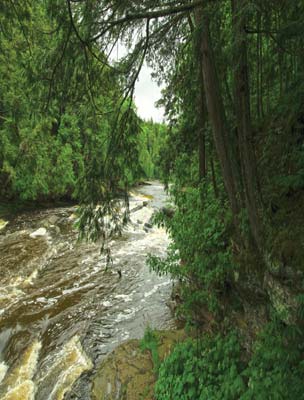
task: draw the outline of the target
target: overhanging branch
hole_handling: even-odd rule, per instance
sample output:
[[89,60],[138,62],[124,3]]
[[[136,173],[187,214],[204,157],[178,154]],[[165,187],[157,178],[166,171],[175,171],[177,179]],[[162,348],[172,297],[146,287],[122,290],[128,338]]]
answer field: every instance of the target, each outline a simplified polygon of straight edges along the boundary
[[116,26],[124,24],[128,22],[141,20],[148,19],[148,20],[174,15],[179,13],[188,12],[194,9],[203,5],[204,1],[202,0],[198,0],[191,3],[176,7],[172,7],[154,11],[148,11],[139,13],[131,14],[126,14],[125,17],[116,20],[110,21],[105,21],[104,24],[107,25],[103,30],[99,33],[89,41],[95,41],[102,37],[106,33],[112,28]]

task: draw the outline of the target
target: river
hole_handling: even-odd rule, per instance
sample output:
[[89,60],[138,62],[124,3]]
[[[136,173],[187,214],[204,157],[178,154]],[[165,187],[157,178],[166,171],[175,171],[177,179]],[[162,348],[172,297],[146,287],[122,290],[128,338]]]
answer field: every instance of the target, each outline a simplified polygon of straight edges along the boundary
[[90,399],[90,382],[96,366],[112,349],[125,340],[142,336],[147,326],[160,329],[173,328],[174,322],[166,304],[171,292],[170,278],[160,277],[150,271],[146,264],[146,254],[151,253],[161,256],[165,255],[169,240],[164,230],[160,228],[147,229],[145,225],[150,219],[155,209],[165,205],[166,197],[162,186],[156,181],[141,187],[131,194],[130,201],[131,215],[131,222],[121,237],[111,242],[113,264],[106,270],[104,256],[100,254],[100,244],[77,243],[77,231],[74,226],[76,207],[64,207],[25,212],[13,218],[0,233],[0,400],[29,400]]

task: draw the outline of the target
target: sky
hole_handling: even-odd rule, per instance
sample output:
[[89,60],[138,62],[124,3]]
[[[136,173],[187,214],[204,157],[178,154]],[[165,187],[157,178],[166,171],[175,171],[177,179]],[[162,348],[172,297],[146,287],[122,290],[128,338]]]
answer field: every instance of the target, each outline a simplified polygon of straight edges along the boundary
[[152,70],[145,64],[144,64],[135,87],[135,93],[134,97],[135,103],[137,107],[138,115],[142,118],[147,120],[152,118],[156,122],[162,122],[164,114],[164,108],[155,108],[155,102],[160,99],[161,95],[161,89],[156,82],[152,81],[151,74]]
[[164,108],[155,108],[155,102],[160,99],[161,95],[161,88],[152,80],[151,75],[152,69],[145,64],[144,64],[141,71],[137,82],[135,86],[134,100],[137,108],[138,115],[142,118],[147,120],[152,118],[156,122],[162,122],[164,117]]
[[[164,108],[155,108],[155,103],[160,99],[161,95],[161,87],[158,86],[156,82],[152,80],[151,76],[152,70],[146,63],[144,63],[135,86],[134,99],[137,108],[137,112],[139,116],[143,119],[148,120],[152,119],[155,122],[163,122],[164,116]],[[127,51],[125,47],[122,43],[118,43],[110,59],[117,61],[126,55]]]

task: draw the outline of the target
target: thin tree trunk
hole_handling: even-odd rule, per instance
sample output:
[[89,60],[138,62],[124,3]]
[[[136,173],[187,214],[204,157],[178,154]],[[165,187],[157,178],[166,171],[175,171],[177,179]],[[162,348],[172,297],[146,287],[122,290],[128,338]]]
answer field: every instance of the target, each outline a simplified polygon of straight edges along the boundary
[[[197,77],[199,88],[197,100],[197,111],[198,133],[198,144],[199,166],[199,178],[201,183],[206,177],[206,145],[205,130],[207,115],[205,100],[204,82],[203,78],[202,63],[201,57],[197,53],[197,49],[198,47],[195,42],[195,54],[198,64],[198,75]],[[200,25],[202,16],[202,10],[199,8],[195,11],[194,16],[196,26],[199,30],[199,35],[201,35]]]
[[256,75],[257,79],[257,114],[259,121],[261,117],[261,95],[260,88],[261,90],[260,81],[261,66],[260,51],[260,37],[261,33],[259,33],[259,32],[261,28],[261,15],[259,9],[257,12],[257,71]]
[[[263,81],[264,77],[263,64],[263,36],[260,32],[258,35],[259,47],[259,62],[260,76],[259,81],[260,87],[259,92],[260,110],[262,118],[264,117],[264,112],[263,93]],[[263,29],[262,22],[262,17],[260,13],[259,20],[259,29],[261,30]]]
[[237,176],[234,172],[233,160],[231,158],[232,153],[229,149],[227,126],[222,97],[220,91],[219,83],[216,71],[214,58],[209,29],[209,19],[207,15],[203,14],[202,20],[201,41],[201,50],[202,66],[206,99],[206,103],[210,121],[212,127],[215,146],[222,170],[225,187],[227,191],[228,197],[230,202],[235,224],[238,228],[238,217],[240,210],[238,185],[237,180]]
[[250,95],[247,56],[247,46],[245,28],[244,6],[247,0],[232,0],[234,45],[236,65],[235,70],[235,98],[239,145],[240,156],[245,194],[246,207],[248,212],[249,221],[252,234],[257,247],[262,251],[262,229],[259,215],[258,198],[258,188],[254,153],[250,105]]

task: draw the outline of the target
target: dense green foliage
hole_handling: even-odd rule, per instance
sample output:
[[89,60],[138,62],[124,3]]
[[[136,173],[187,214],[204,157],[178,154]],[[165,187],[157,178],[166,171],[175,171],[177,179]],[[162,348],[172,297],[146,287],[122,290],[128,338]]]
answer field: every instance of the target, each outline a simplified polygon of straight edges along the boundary
[[235,336],[231,335],[226,338],[217,337],[212,339],[205,338],[201,341],[197,340],[189,340],[176,346],[174,350],[161,366],[155,391],[157,400],[169,400],[177,398],[183,400],[195,399],[200,400],[208,399],[213,400],[239,399],[244,389],[244,383],[240,375],[241,368],[240,357],[240,348]]
[[[1,26],[0,41],[0,59],[1,63],[0,80],[2,89],[0,98],[0,194],[2,198],[7,197],[25,200],[67,198],[76,198],[86,202],[99,199],[106,187],[117,184],[122,188],[126,182],[131,183],[140,178],[153,178],[157,172],[154,165],[157,159],[160,145],[165,131],[163,127],[151,122],[143,123],[136,115],[133,107],[121,102],[122,86],[117,78],[111,74],[111,68],[102,63],[105,58],[101,51],[98,56],[101,60],[96,60],[91,53],[83,51],[71,27],[64,2],[39,2],[31,1],[23,5],[19,4],[0,9],[0,22]],[[90,198],[94,192],[95,199]]]
[[[190,303],[188,309],[197,314],[194,304],[197,300],[197,310],[205,304],[210,311],[217,310],[220,315],[227,302],[238,306],[243,303],[247,292],[246,302],[262,295],[269,311],[274,306],[278,312],[280,307],[267,283],[270,275],[276,282],[287,286],[299,276],[292,290],[295,296],[303,290],[303,253],[300,239],[303,234],[303,221],[300,209],[303,198],[303,105],[301,98],[303,91],[303,59],[300,54],[302,28],[299,22],[304,10],[300,2],[254,2],[243,0],[209,3],[193,14],[192,21],[180,25],[179,32],[186,40],[173,51],[165,42],[160,53],[152,59],[164,76],[167,84],[162,101],[165,106],[169,124],[169,133],[162,149],[162,169],[166,181],[172,183],[170,192],[175,206],[174,217],[159,216],[158,221],[165,224],[173,241],[167,260],[151,258],[152,268],[161,273],[170,273],[181,280],[184,304]],[[164,55],[175,62],[164,67],[159,64]]]
[[[83,236],[95,240],[118,232],[128,219],[128,199],[125,192],[129,185],[142,178],[161,178],[169,188],[175,212],[158,214],[156,222],[165,226],[172,240],[166,259],[150,258],[150,266],[160,274],[168,274],[180,281],[181,313],[188,322],[201,328],[215,325],[219,330],[225,317],[238,315],[230,323],[245,319],[251,338],[245,360],[241,361],[240,347],[234,334],[224,337],[216,336],[198,343],[191,341],[179,346],[160,368],[156,392],[159,399],[286,399],[303,398],[303,349],[302,344],[303,314],[299,305],[304,288],[303,206],[304,194],[304,114],[303,0],[225,0],[215,1],[145,0],[139,3],[131,0],[29,1],[21,3],[5,1],[7,7],[0,7],[0,133],[0,194],[2,198],[41,199],[67,196],[77,198],[81,203],[79,226]],[[145,59],[153,66],[157,79],[166,85],[160,102],[166,109],[167,127],[139,120],[133,101],[134,87]],[[117,62],[111,62],[111,52],[120,41],[126,47],[127,55]],[[155,353],[155,342],[149,333],[143,343]],[[126,208],[121,212],[121,190],[124,189]],[[272,320],[272,324],[263,331],[260,326]],[[264,331],[253,345],[253,336]]]
[[[35,199],[41,197],[54,197],[73,194],[77,186],[77,179],[81,179],[89,168],[87,160],[95,157],[101,159],[105,149],[102,144],[109,135],[110,121],[96,115],[86,87],[88,78],[82,66],[86,61],[76,41],[67,42],[71,32],[59,7],[52,10],[42,6],[43,3],[32,2],[33,4],[23,8],[17,5],[13,8],[1,11],[1,21],[3,28],[1,34],[1,65],[6,72],[0,74],[2,81],[1,86],[7,89],[2,91],[1,104],[1,154],[0,159],[2,195],[15,196],[25,199]],[[101,77],[96,83],[105,87],[109,103],[108,107],[113,107],[113,96],[106,87],[111,85],[110,79],[97,63],[92,64],[92,75]],[[107,112],[103,105],[106,101],[105,96],[100,96],[97,102]],[[56,34],[50,36],[47,32],[52,31],[57,24]],[[92,158],[92,151],[96,152]]]
[[142,176],[149,179],[156,178],[161,178],[161,167],[160,152],[162,148],[166,138],[167,129],[165,125],[155,123],[152,121],[147,121],[142,124],[142,129],[139,140],[139,162],[141,170],[140,172]]
[[176,346],[174,350],[161,365],[159,371],[159,378],[156,385],[155,392],[157,400],[185,399],[210,400],[234,400],[299,399],[304,399],[302,379],[304,365],[302,356],[303,348],[303,336],[292,327],[288,329],[270,323],[255,342],[253,353],[248,362],[244,359],[237,336],[233,333],[224,337],[219,335],[196,340],[190,339]]
[[[195,189],[190,187],[184,190],[175,186],[173,193],[177,207],[173,217],[169,218],[161,214],[155,218],[160,224],[164,223],[173,239],[168,251],[168,257],[164,260],[150,256],[149,261],[151,267],[160,274],[169,273],[173,277],[179,279],[183,284],[182,288],[184,301],[183,308],[187,310],[187,314],[195,315],[200,308],[207,304],[212,311],[219,311],[220,305],[219,301],[225,290],[225,284],[231,277],[236,268],[233,262],[227,243],[229,239],[229,228],[231,231],[231,217],[219,199],[215,198],[212,187]],[[202,201],[201,193],[202,190],[206,191]]]
[[158,352],[158,339],[156,333],[148,326],[145,331],[144,337],[141,341],[141,346],[140,346],[142,351],[148,350],[151,354],[154,367],[154,373],[157,374],[160,366],[160,360]]

